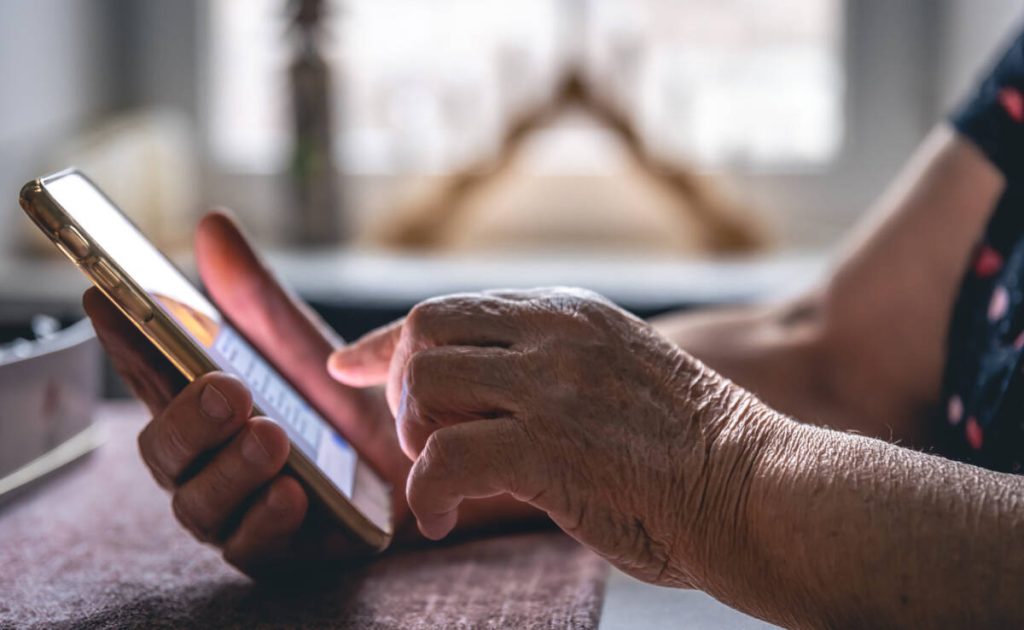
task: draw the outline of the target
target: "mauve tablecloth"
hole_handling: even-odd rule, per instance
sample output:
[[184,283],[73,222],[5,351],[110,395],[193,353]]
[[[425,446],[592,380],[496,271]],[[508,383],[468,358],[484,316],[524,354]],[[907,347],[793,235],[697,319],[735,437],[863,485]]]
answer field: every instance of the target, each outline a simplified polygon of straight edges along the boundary
[[287,592],[255,585],[223,563],[216,551],[196,543],[172,518],[167,496],[156,488],[135,451],[135,436],[141,426],[141,410],[135,406],[114,408],[102,422],[108,441],[92,457],[0,512],[0,627],[183,627],[496,628],[596,628],[605,574],[605,563],[569,539],[556,532],[521,534],[386,555],[325,585]]

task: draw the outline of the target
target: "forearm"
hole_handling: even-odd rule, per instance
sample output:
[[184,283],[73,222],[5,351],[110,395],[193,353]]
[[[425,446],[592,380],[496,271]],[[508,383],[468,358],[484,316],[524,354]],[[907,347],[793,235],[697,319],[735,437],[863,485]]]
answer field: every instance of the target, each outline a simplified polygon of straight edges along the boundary
[[928,138],[906,168],[840,248],[837,263],[815,297],[774,309],[747,307],[732,311],[661,318],[654,324],[679,345],[781,411],[800,420],[920,446],[929,444],[924,415],[936,404],[944,365],[949,316],[969,255],[1004,188],[1003,176],[975,145],[941,124]]
[[716,371],[755,394],[772,408],[801,421],[844,430],[851,430],[885,439],[908,439],[916,432],[916,419],[887,413],[884,421],[864,418],[875,418],[883,414],[867,415],[851,404],[848,386],[854,380],[850,367],[836,362],[837,354],[828,348],[833,342],[823,316],[824,307],[822,294],[815,293],[776,305],[750,305],[672,314],[655,319],[650,323],[663,335]]
[[802,419],[832,415],[829,402],[831,396],[823,376],[821,365],[823,354],[820,350],[822,332],[816,296],[778,305],[748,305],[678,313],[660,317],[650,322],[660,333],[716,371],[754,393],[774,408]]
[[769,421],[772,436],[758,457],[743,494],[743,518],[721,566],[732,568],[732,575],[720,575],[718,596],[732,604],[763,617],[791,626],[1020,627],[1024,622],[1024,606],[1018,590],[1024,575],[1024,480],[935,457],[868,438],[802,425],[780,417]]

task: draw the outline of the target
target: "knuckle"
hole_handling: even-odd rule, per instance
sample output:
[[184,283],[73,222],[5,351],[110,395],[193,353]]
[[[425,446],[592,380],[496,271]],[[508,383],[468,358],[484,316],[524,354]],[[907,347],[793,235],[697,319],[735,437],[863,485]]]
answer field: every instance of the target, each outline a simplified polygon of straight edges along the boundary
[[418,402],[410,400],[407,404],[405,413],[398,418],[398,430],[403,448],[411,457],[418,457],[423,453],[430,437],[437,428],[428,414]]
[[502,304],[502,300],[485,294],[469,293],[463,293],[450,296],[442,300],[446,310],[461,313],[475,313],[473,312],[485,313],[493,310],[498,313]]
[[422,401],[412,398],[407,403],[407,413],[405,414],[404,421],[407,426],[405,430],[419,430],[423,427],[434,424],[431,418],[431,413],[426,404]]
[[425,351],[420,351],[411,355],[407,362],[405,374],[407,393],[414,396],[422,392],[422,390],[429,381],[429,377],[434,361],[433,355]]
[[[259,456],[252,458],[243,457],[244,463],[238,467],[263,481],[273,476],[285,465],[290,447],[287,435],[282,427],[268,419],[262,417],[254,418],[247,430],[248,434],[241,437],[243,441],[243,448],[256,446],[262,452]],[[229,471],[219,470],[225,486],[230,486],[235,478]],[[258,442],[258,446],[251,443]]]
[[425,449],[425,445],[437,428],[436,423],[426,410],[417,403],[410,403],[408,412],[404,415],[400,429],[403,440],[412,448],[415,453],[420,453]]
[[175,474],[195,456],[194,450],[178,422],[167,420],[161,433],[159,444],[155,445],[153,449],[164,452],[169,466],[175,470],[166,472]]
[[439,476],[431,465],[427,464],[427,459],[421,456],[411,470],[406,489],[406,498],[411,509],[418,514],[422,512],[425,504],[429,502],[430,488],[434,486]]
[[420,335],[432,317],[432,312],[436,310],[436,301],[431,300],[420,303],[413,307],[407,315],[404,328],[407,334],[413,337]]
[[227,544],[223,547],[222,556],[225,562],[235,567],[244,572],[249,572],[256,568],[259,560],[259,556],[254,551],[251,547],[251,542],[247,537],[241,536],[235,536],[229,540]]
[[175,484],[173,479],[163,472],[155,462],[143,456],[143,460],[151,475],[159,486],[166,489],[173,489]]
[[153,466],[152,450],[153,428],[155,420],[151,420],[138,435],[136,439],[137,447],[142,458],[147,464]]
[[550,296],[580,303],[585,302],[593,304],[601,303],[606,305],[611,303],[606,297],[592,290],[580,287],[574,287],[570,286],[556,288],[548,292]]
[[301,523],[305,517],[308,506],[308,497],[305,490],[295,477],[289,474],[283,474],[271,484],[271,491],[283,492],[288,498],[288,513],[292,515],[294,520],[292,521],[291,526],[284,526],[279,529],[289,530],[297,528]]
[[572,290],[573,294],[582,301],[595,305],[601,305],[605,307],[609,306],[612,304],[610,300],[602,295],[592,290],[583,288],[577,288]]
[[601,301],[580,297],[572,300],[574,311],[589,321],[601,321],[610,316],[610,309],[608,305]]
[[425,462],[425,468],[422,473],[426,476],[440,476],[450,469],[457,469],[458,465],[459,449],[454,448],[451,442],[444,433],[433,433],[428,439],[422,454]]
[[429,337],[439,321],[444,318],[446,314],[453,310],[453,305],[458,302],[450,297],[443,296],[429,299],[419,303],[411,309],[406,318],[404,329],[406,334],[414,341],[420,341]]
[[601,317],[608,316],[611,312],[620,310],[612,302],[603,296],[590,290],[572,287],[574,288],[559,288],[546,293],[537,298],[541,303],[555,312],[564,314],[575,318],[584,317]]
[[189,490],[180,490],[173,494],[171,504],[172,510],[177,520],[196,538],[203,542],[208,542],[212,538],[208,529],[204,525],[203,511],[200,504]]
[[151,475],[159,486],[166,489],[173,489],[175,480],[163,469],[161,460],[155,455],[153,445],[156,428],[154,419],[140,432],[136,439],[138,449],[142,460],[150,472]]
[[206,467],[201,478],[197,477],[197,481],[201,481],[203,486],[204,494],[211,497],[218,497],[225,498],[233,495],[233,487],[240,481],[239,476],[230,474],[225,468],[222,461],[218,461],[213,464]]

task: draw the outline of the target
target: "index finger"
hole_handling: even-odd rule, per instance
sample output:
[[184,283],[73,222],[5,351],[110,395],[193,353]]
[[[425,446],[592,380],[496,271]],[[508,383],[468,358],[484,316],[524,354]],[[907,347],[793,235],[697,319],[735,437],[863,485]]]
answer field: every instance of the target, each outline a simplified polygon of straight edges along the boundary
[[414,353],[425,348],[447,345],[513,347],[523,336],[524,304],[481,294],[459,294],[428,300],[416,305],[405,318],[370,333],[351,345],[336,350],[329,359],[329,370],[334,377],[345,384],[362,387],[387,383],[386,395],[392,413],[397,415],[401,394],[401,389],[407,362]]
[[387,381],[389,367],[396,348],[401,338],[404,322],[404,318],[370,332],[352,344],[341,348],[332,353],[328,361],[328,369],[334,378],[348,385],[356,387],[366,387],[383,384]]

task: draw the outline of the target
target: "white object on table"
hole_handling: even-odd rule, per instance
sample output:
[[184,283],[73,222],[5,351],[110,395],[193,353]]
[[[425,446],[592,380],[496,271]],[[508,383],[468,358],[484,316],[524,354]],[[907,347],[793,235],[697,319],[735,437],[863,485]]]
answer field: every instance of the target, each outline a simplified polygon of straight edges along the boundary
[[777,627],[728,607],[703,592],[654,586],[639,581],[615,569],[611,569],[606,584],[604,601],[599,630],[633,630],[645,628],[685,628],[694,630],[728,628],[732,630],[769,630]]
[[15,349],[4,353],[0,360],[0,484],[0,505],[24,487],[89,452],[99,444],[99,436],[92,429],[92,418],[100,390],[101,370],[99,346],[90,323],[83,320],[65,329],[32,341],[25,340],[17,343]]

